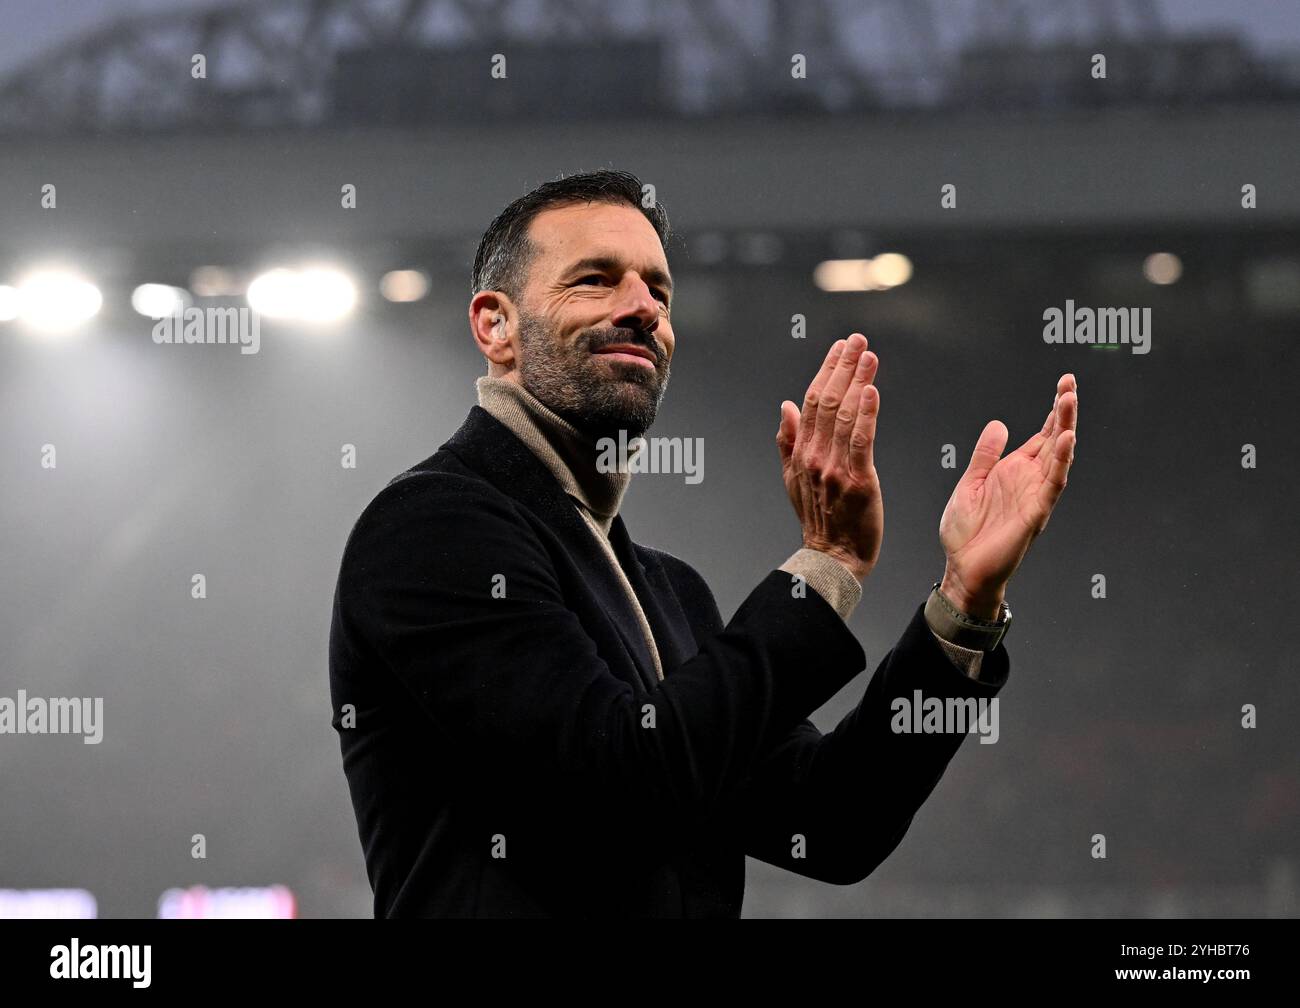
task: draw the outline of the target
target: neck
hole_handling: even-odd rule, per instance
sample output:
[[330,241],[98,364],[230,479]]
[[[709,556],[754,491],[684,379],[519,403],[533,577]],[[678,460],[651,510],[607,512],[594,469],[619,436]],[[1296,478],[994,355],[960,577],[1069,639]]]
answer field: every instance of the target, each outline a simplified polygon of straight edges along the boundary
[[631,478],[627,472],[602,472],[597,467],[598,450],[596,438],[583,432],[550,409],[518,383],[502,377],[482,376],[476,382],[479,405],[505,425],[530,448],[555,476],[565,491],[579,501],[607,533]]

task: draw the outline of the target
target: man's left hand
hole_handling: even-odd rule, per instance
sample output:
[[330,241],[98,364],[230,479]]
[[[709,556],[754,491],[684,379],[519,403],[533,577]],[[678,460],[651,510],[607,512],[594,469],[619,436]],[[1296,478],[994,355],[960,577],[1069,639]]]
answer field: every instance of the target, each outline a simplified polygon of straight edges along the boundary
[[1072,373],[1059,378],[1054,404],[1041,430],[1004,459],[1001,455],[1010,434],[1002,421],[990,420],[980,436],[967,469],[947,503],[940,522],[940,539],[948,560],[940,590],[961,611],[977,618],[992,620],[998,616],[1007,584],[1036,536],[1043,531],[1064,488],[1074,455],[1078,409],[1077,381]]

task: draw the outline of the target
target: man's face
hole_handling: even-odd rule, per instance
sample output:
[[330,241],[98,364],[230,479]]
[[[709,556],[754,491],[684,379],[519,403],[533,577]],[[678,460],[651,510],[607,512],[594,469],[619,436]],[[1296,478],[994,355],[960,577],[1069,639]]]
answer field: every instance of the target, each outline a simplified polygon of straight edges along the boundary
[[519,305],[519,375],[521,384],[545,405],[592,437],[614,436],[623,429],[629,438],[640,436],[651,426],[667,386],[674,340],[669,314],[672,283],[662,245],[651,223],[632,206],[591,203],[543,210],[531,223],[528,235],[539,251],[529,267],[527,284]]

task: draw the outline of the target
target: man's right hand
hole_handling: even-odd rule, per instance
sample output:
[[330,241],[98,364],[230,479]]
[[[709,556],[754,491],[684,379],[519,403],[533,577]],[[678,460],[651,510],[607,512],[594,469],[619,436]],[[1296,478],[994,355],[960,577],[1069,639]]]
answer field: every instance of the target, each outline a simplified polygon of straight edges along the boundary
[[883,500],[872,456],[880,398],[874,383],[879,358],[867,349],[867,340],[860,332],[834,343],[805,396],[802,412],[788,399],[781,404],[781,420],[777,436],[786,488],[803,530],[803,546],[836,556],[860,581],[866,577],[877,561],[883,534]]

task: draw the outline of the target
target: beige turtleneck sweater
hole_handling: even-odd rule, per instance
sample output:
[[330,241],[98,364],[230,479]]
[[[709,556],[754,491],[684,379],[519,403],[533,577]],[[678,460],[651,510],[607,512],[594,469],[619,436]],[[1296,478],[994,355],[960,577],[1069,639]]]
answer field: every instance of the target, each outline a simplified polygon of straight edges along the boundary
[[[648,620],[607,538],[632,474],[627,472],[602,472],[596,467],[597,450],[593,442],[517,383],[504,378],[483,375],[476,384],[479,405],[513,432],[544,464],[572,500],[605,553],[636,614],[659,680],[663,679],[661,661]],[[861,585],[841,563],[826,553],[801,547],[778,569],[801,577],[847,621],[862,595]],[[936,640],[961,672],[977,680],[983,652],[955,645],[934,633]]]

